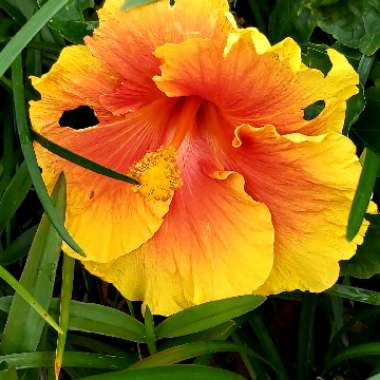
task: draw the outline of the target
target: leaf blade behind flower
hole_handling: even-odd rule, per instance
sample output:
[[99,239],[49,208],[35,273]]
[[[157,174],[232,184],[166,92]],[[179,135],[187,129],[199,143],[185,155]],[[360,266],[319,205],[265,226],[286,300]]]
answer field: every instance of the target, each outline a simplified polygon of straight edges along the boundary
[[43,136],[32,130],[32,137],[42,146],[58,156],[76,164],[80,166],[96,173],[134,185],[140,184],[134,179],[121,173],[101,165],[84,157],[64,148],[60,145],[56,144]]
[[0,53],[0,76],[1,78],[15,59],[34,37],[55,14],[66,5],[69,0],[49,0],[43,7],[33,15],[27,23],[23,25],[23,26],[11,40],[3,49]]
[[[41,221],[36,234],[20,279],[21,286],[25,287],[40,304],[43,308],[48,309],[52,296],[61,245],[61,239],[54,228],[50,223],[46,215],[44,215]],[[43,321],[25,301],[22,297],[15,295],[13,298],[6,326],[3,332],[1,347],[2,352],[5,353],[28,351],[34,351],[38,346],[44,325]],[[65,208],[65,182],[61,176],[53,192],[53,201],[61,217],[63,217]],[[24,330],[23,334],[18,333]],[[27,324],[28,328],[24,329]]]
[[228,299],[210,302],[192,307],[179,312],[169,317],[156,327],[156,335],[160,338],[169,338],[192,334],[216,326],[233,318],[235,318],[255,309],[265,301],[265,297],[249,295],[247,296],[234,297]]
[[46,213],[54,227],[65,242],[74,250],[79,254],[84,256],[84,253],[79,246],[74,240],[66,229],[62,221],[53,205],[41,176],[32,144],[31,136],[27,120],[27,115],[25,101],[23,76],[22,59],[19,55],[12,66],[12,79],[14,99],[14,106],[16,118],[16,124],[20,139],[21,147],[34,187]]
[[160,367],[139,369],[127,371],[114,372],[96,375],[78,379],[81,380],[195,380],[193,379],[202,380],[243,380],[243,377],[232,372],[223,369],[203,366],[191,365],[175,365],[171,366],[164,366]]

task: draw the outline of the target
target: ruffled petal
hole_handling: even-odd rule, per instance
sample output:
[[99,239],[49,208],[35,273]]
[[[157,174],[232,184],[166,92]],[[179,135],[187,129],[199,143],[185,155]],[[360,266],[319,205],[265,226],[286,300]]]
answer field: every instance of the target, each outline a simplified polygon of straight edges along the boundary
[[98,13],[100,25],[95,31],[93,36],[85,39],[86,43],[97,57],[111,66],[124,79],[116,92],[103,96],[102,100],[105,107],[113,112],[121,113],[136,109],[162,95],[152,80],[153,76],[159,74],[159,60],[151,54],[159,46],[165,43],[178,43],[195,36],[214,38],[220,38],[235,28],[232,17],[228,12],[229,6],[227,0],[177,0],[174,6],[169,6],[169,1],[163,0],[157,1],[142,7],[135,8],[127,11],[123,10],[124,0],[106,0],[103,7]]
[[245,176],[247,192],[255,199],[267,205],[270,209],[275,230],[275,249],[274,266],[269,278],[258,292],[266,294],[270,294],[298,289],[319,292],[328,288],[336,282],[339,274],[339,260],[348,259],[355,253],[357,245],[361,243],[365,226],[355,241],[349,243],[346,239],[346,227],[350,208],[357,184],[361,168],[355,153],[355,147],[349,139],[341,135],[332,133],[319,136],[306,136],[299,134],[279,135],[273,127],[255,128],[248,126],[242,126],[236,130],[236,136],[233,143],[235,151],[230,154],[230,165]]
[[202,161],[207,157],[191,143],[183,149],[189,154],[184,153],[183,176],[184,184],[175,194],[172,204],[163,224],[155,236],[134,252],[124,256],[105,266],[88,262],[84,265],[91,272],[109,282],[113,283],[126,298],[133,300],[143,300],[155,314],[167,315],[192,305],[223,298],[251,293],[265,281],[272,267],[273,253],[273,229],[269,212],[264,204],[255,201],[244,191],[244,181],[241,175],[231,172],[209,171],[208,164]]
[[[162,60],[161,75],[154,77],[158,87],[170,97],[187,96],[193,95],[202,97],[217,105],[224,112],[230,116],[231,123],[236,126],[246,123],[259,127],[271,124],[282,134],[298,131],[308,135],[340,131],[343,126],[347,99],[357,92],[358,76],[343,55],[331,49],[328,52],[333,67],[325,78],[320,71],[307,68],[301,61],[301,51],[294,41],[289,38],[271,48],[265,37],[254,28],[231,32],[226,43],[222,40],[217,42],[202,38],[194,38],[178,44],[166,44],[156,50],[155,55]],[[304,120],[304,109],[318,101],[324,101],[325,109],[313,120]]]
[[53,128],[58,125],[58,122],[64,111],[68,111],[84,105],[93,108],[100,122],[105,122],[114,116],[103,108],[99,100],[100,96],[106,93],[112,92],[117,85],[119,79],[118,75],[105,64],[93,56],[87,47],[78,45],[79,46],[70,46],[63,49],[57,61],[52,67],[49,72],[40,78],[34,77],[31,78],[32,84],[41,96],[41,101],[30,101],[30,117],[34,128],[38,133],[47,128]]

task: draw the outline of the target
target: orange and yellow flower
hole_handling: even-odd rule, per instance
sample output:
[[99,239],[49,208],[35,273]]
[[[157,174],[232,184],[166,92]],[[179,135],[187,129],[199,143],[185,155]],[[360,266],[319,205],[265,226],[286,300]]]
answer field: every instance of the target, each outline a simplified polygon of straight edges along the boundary
[[[41,99],[30,104],[30,112],[33,128],[47,138],[100,164],[131,176],[139,181],[139,187],[96,174],[56,156],[40,146],[35,147],[45,181],[50,189],[61,170],[67,179],[67,227],[86,254],[85,258],[77,256],[67,245],[62,246],[65,252],[79,259],[90,272],[115,285],[127,299],[144,301],[154,313],[167,315],[195,304],[242,294],[271,294],[297,289],[320,292],[334,284],[339,274],[339,260],[351,258],[361,238],[349,243],[345,238],[345,228],[360,169],[354,146],[349,139],[340,134],[344,121],[347,99],[357,92],[358,77],[344,56],[331,49],[327,51],[333,68],[325,75],[302,64],[300,47],[290,37],[273,46],[256,28],[239,29],[230,13],[227,0],[176,0],[174,7],[164,0],[126,11],[121,8],[125,0],[107,0],[99,13],[100,25],[93,36],[85,38],[85,45],[66,47],[50,71],[40,78],[32,78],[33,85],[41,93]],[[63,113],[84,105],[92,107],[99,121],[98,125],[80,130],[61,127],[59,121]],[[313,120],[304,120],[304,108],[322,100],[326,107]]]

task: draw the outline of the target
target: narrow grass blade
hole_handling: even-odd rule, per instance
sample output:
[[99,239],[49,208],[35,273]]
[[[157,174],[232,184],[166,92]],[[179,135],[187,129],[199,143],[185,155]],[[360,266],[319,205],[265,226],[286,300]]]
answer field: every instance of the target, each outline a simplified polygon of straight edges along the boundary
[[144,319],[145,328],[147,340],[148,349],[150,354],[154,354],[157,350],[156,345],[155,339],[156,340],[155,334],[154,323],[153,317],[148,306],[146,306],[145,314]]
[[63,332],[54,320],[48,313],[36,300],[30,293],[30,292],[21,285],[4,267],[0,266],[0,277],[12,287],[20,297],[22,297],[30,306],[32,308],[53,328],[59,333]]
[[99,174],[115,179],[135,185],[140,184],[136,180],[113,170],[98,164],[60,146],[34,131],[32,131],[32,136],[36,142],[53,153],[67,160],[85,168]]
[[136,319],[127,314],[113,308],[105,306],[93,304],[89,304],[73,301],[70,310],[70,324],[69,329],[75,331],[79,331],[99,334],[142,343],[146,342],[146,337],[144,325]]
[[373,342],[371,343],[367,343],[350,347],[341,352],[328,363],[323,373],[326,374],[330,369],[343,361],[362,357],[373,356],[380,356],[380,342]]
[[[45,214],[42,218],[29,252],[28,258],[24,266],[23,272],[20,278],[20,284],[29,291],[44,309],[48,309],[51,303],[57,268],[62,240]],[[34,351],[37,349],[45,323],[40,317],[22,297],[15,295],[12,300],[12,304],[2,338],[1,349],[3,353]],[[54,188],[52,199],[57,208],[57,212],[63,221],[65,210],[65,185],[64,178],[62,175]],[[24,334],[19,334],[21,330]]]
[[238,327],[237,323],[231,320],[221,324],[215,327],[196,333],[189,335],[173,338],[167,340],[162,344],[160,346],[161,349],[164,349],[183,344],[192,342],[205,341],[223,341],[227,339]]
[[3,154],[2,156],[3,170],[0,177],[0,196],[4,191],[8,186],[10,181],[16,169],[17,160],[14,148],[13,139],[14,141],[13,132],[13,121],[11,117],[7,116],[0,115],[0,118],[3,118],[2,144],[2,150]]
[[348,286],[337,284],[331,288],[326,291],[328,294],[358,302],[374,305],[380,305],[380,292],[365,289],[352,286]]
[[33,226],[24,232],[13,241],[11,243],[4,251],[0,252],[0,265],[6,266],[12,264],[17,261],[24,257],[28,253],[28,249],[32,242],[37,230],[37,226]]
[[56,380],[58,380],[60,374],[65,347],[69,323],[70,309],[73,287],[74,275],[75,261],[76,260],[64,254],[63,259],[63,268],[61,293],[61,297],[60,316],[59,325],[63,333],[58,335],[56,355],[54,368]]
[[79,379],[80,380],[195,380],[244,380],[243,377],[232,372],[223,369],[203,366],[189,365],[175,365],[173,366],[169,366],[153,368],[131,370],[127,372],[114,372],[96,375]]
[[310,375],[310,371],[313,366],[314,358],[314,322],[318,297],[311,294],[309,294],[304,297],[301,306],[298,335],[297,356],[297,379],[300,380],[308,379]]
[[262,378],[264,379],[268,377],[266,373],[264,375],[264,371],[261,365],[257,363],[257,361],[251,357],[248,356],[248,347],[244,340],[240,338],[238,333],[234,333],[232,336],[232,340],[237,344],[239,344],[242,348],[240,352],[239,351],[240,357],[245,366],[251,380],[257,380],[258,378]]
[[[84,255],[84,253],[65,228],[63,224],[62,218],[59,217],[53,205],[41,176],[37,163],[36,157],[33,148],[30,132],[27,121],[27,116],[24,95],[24,89],[22,63],[21,56],[18,56],[12,66],[12,73],[14,97],[14,103],[17,127],[20,139],[22,149],[28,169],[36,191],[42,205],[52,224],[65,242],[79,254]],[[62,1],[63,5],[66,1]]]
[[[77,347],[82,349],[82,351],[90,352],[107,354],[111,355],[122,356],[126,355],[126,351],[114,345],[112,341],[105,343],[103,337],[96,339],[91,336],[80,334],[70,334],[67,338],[67,344],[71,347]],[[137,361],[137,353],[135,357]],[[131,359],[133,356],[131,354]]]
[[12,63],[21,52],[36,35],[58,11],[62,9],[70,0],[49,0],[42,6],[40,10],[35,13],[4,48],[0,53],[0,77],[2,77],[6,71],[11,65]]
[[[101,305],[85,303],[77,301],[72,301],[70,308],[69,330],[96,334],[113,337],[129,341],[144,343],[146,342],[146,338],[144,325],[136,319],[125,313],[110,307]],[[10,307],[13,297],[7,296],[5,297],[0,297],[0,310],[6,313],[10,313]],[[53,314],[58,314],[59,306],[59,301],[53,298],[49,311]]]
[[376,180],[380,171],[380,156],[378,155],[368,148],[366,148],[365,158],[357,189],[352,204],[347,227],[347,239],[351,241],[357,234],[361,226],[372,195]]
[[222,352],[240,352],[241,348],[240,346],[229,342],[193,342],[174,347],[158,352],[134,364],[130,367],[131,369],[155,367],[173,364],[204,355]]
[[30,189],[32,183],[28,171],[27,166],[24,161],[19,168],[9,184],[0,200],[0,233],[2,232],[21,204],[24,200]]
[[182,311],[171,316],[164,320],[156,329],[156,337],[176,337],[190,334],[205,330],[247,313],[253,310],[259,306],[265,301],[265,297],[255,296],[243,296],[239,297],[235,297],[218,301],[210,302],[195,306]]
[[[130,364],[131,360],[126,356],[120,356],[81,352],[67,351],[63,359],[63,367],[69,367],[116,370],[120,370],[124,369]],[[4,355],[0,356],[0,361],[7,363],[9,367],[15,367],[19,370],[37,368],[48,368],[53,366],[55,356],[55,352],[49,352],[41,352],[23,353]]]
[[266,355],[266,358],[271,362],[273,366],[277,368],[280,380],[284,380],[288,379],[285,367],[280,355],[266,327],[262,317],[256,310],[250,319],[249,324],[252,330],[256,336],[262,348]]

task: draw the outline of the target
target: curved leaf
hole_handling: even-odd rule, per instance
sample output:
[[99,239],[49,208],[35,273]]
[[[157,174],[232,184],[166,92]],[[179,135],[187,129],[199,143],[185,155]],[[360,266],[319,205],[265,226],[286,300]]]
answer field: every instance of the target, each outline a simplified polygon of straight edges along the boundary
[[186,309],[167,318],[156,328],[156,336],[160,338],[166,338],[177,337],[194,333],[208,329],[216,326],[247,313],[253,310],[262,304],[266,298],[260,296],[248,295],[210,302],[199,305]]
[[168,366],[127,371],[109,373],[92,376],[79,379],[80,380],[195,380],[243,380],[244,378],[234,373],[222,369],[202,366],[190,365],[176,365],[172,366]]
[[28,171],[27,166],[25,162],[23,162],[18,169],[16,173],[9,184],[0,200],[0,234],[6,226],[6,225],[15,213],[25,198],[29,191],[32,183]]
[[[33,242],[22,274],[20,280],[20,285],[29,290],[33,297],[41,304],[44,309],[48,309],[51,301],[62,240],[54,228],[49,221],[45,214],[42,218]],[[41,318],[24,299],[17,295],[12,298],[12,304],[9,313],[7,323],[2,335],[1,349],[3,353],[30,351],[34,351],[38,346],[44,325],[44,321]],[[64,178],[60,177],[54,189],[52,198],[60,217],[63,218],[65,210],[65,185]],[[23,328],[27,323],[28,329]],[[21,335],[20,331],[25,331]]]
[[241,352],[241,347],[236,344],[227,342],[194,342],[192,343],[188,343],[178,346],[176,346],[154,354],[132,365],[130,369],[144,368],[157,367],[165,365],[169,365],[181,362],[190,359],[204,355],[217,353],[218,352]]
[[0,78],[4,75],[5,71],[9,68],[12,63],[21,52],[35,36],[54,15],[67,4],[69,0],[49,0],[44,6],[31,17],[27,23],[23,25],[23,26],[11,40],[0,53]]
[[[67,351],[64,356],[63,361],[63,367],[73,367],[84,368],[101,369],[118,370],[126,368],[130,363],[129,357],[124,356],[120,356],[92,353]],[[35,352],[31,353],[23,353],[4,355],[0,356],[0,362],[6,362],[9,367],[14,367],[18,369],[45,368],[52,367],[54,364],[55,352]]]
[[331,288],[326,291],[329,294],[354,301],[359,302],[365,303],[373,305],[380,305],[380,292],[365,289],[352,286],[348,286],[336,284]]
[[373,356],[380,356],[380,342],[372,342],[350,347],[340,353],[328,363],[324,372],[325,373],[330,369],[338,364],[343,361],[362,357]]

